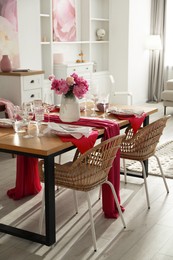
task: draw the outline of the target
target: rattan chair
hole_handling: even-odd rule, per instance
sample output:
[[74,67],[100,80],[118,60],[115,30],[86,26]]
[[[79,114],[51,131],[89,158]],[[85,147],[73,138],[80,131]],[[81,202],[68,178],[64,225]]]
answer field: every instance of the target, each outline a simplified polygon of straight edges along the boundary
[[[87,199],[88,203],[89,212],[91,227],[94,250],[97,251],[96,244],[96,238],[93,218],[91,208],[91,204],[89,195],[89,191],[105,183],[109,185],[113,193],[116,205],[123,224],[124,228],[126,227],[125,223],[118,200],[114,187],[111,182],[107,180],[108,173],[116,156],[116,154],[125,135],[119,135],[102,142],[78,157],[75,161],[64,164],[63,165],[55,164],[55,185],[60,186],[71,189],[74,191],[81,191],[86,192]],[[44,182],[44,163],[42,159],[39,163],[40,180]],[[44,219],[41,215],[41,221]]]
[[146,171],[144,161],[148,160],[151,156],[155,157],[158,163],[160,170],[167,192],[168,193],[170,192],[169,191],[163,171],[158,157],[155,153],[156,149],[156,147],[162,134],[167,121],[170,117],[171,116],[166,116],[162,118],[161,118],[150,124],[142,128],[141,127],[135,135],[133,132],[133,128],[129,127],[125,130],[126,137],[122,142],[120,150],[121,150],[120,156],[122,159],[123,157],[125,182],[126,182],[126,174],[125,159],[138,161],[141,163],[142,167],[142,176],[144,180],[148,208],[150,208],[150,205],[148,192]]

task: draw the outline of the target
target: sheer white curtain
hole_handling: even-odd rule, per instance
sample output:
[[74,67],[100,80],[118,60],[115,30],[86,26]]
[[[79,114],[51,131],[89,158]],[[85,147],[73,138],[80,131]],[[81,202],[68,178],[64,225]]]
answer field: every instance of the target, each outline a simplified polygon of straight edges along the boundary
[[165,24],[166,22],[165,39],[165,55],[164,59],[165,71],[165,81],[169,79],[173,79],[173,0],[167,0],[166,9],[166,19]]
[[[163,89],[164,81],[164,50],[163,48],[156,56],[156,52],[152,52],[152,55],[150,55],[150,70],[149,77],[148,96],[148,101],[155,101],[157,102],[161,100],[161,93]],[[165,14],[166,0],[151,0],[151,23],[150,34],[153,35],[160,35],[163,44],[163,41],[165,33]]]

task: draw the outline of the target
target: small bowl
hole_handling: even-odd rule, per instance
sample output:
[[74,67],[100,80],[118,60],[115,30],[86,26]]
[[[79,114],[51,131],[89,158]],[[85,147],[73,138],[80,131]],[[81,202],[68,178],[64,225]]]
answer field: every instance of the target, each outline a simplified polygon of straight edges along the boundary
[[[104,104],[102,103],[97,103],[97,108],[100,112],[104,112]],[[109,103],[106,103],[106,107],[105,108],[107,109],[109,105]]]

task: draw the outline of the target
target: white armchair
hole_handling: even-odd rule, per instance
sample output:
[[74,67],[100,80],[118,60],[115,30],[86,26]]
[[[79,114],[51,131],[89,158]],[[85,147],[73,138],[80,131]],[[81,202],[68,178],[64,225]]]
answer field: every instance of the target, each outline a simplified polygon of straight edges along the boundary
[[166,107],[173,107],[173,79],[169,80],[168,80],[165,85],[164,91],[162,92],[161,97],[163,101],[164,111],[164,115],[166,115]]

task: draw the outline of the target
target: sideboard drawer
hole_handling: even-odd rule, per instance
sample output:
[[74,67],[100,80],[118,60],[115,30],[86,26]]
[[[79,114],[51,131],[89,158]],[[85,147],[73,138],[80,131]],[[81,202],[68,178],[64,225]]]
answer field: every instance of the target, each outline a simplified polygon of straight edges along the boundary
[[30,75],[32,76],[27,76],[23,78],[23,90],[27,90],[41,88],[42,84],[42,75]]
[[54,65],[54,75],[58,78],[64,78],[64,79],[68,76],[69,76],[74,73],[78,74],[79,76],[83,76],[85,78],[91,78],[91,77],[93,70],[93,63],[91,62],[87,62],[85,63],[76,63],[62,64],[58,64]]
[[41,99],[42,97],[42,93],[41,89],[35,89],[31,90],[28,90],[23,92],[23,102],[30,102],[36,99]]
[[80,66],[76,66],[68,67],[67,70],[67,75],[70,75],[74,73],[80,74],[91,73],[93,69],[93,66],[91,65],[87,65],[83,66],[84,65]]

